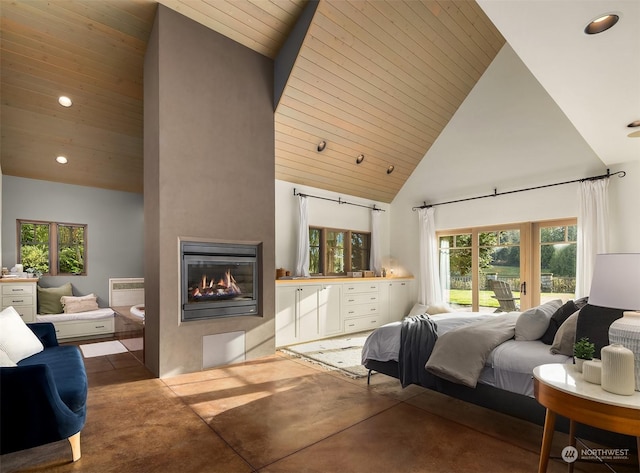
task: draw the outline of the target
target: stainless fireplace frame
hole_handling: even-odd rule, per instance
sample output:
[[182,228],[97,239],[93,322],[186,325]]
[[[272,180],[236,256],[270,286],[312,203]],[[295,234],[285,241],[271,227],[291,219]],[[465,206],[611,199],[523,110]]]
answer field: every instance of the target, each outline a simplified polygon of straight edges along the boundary
[[[207,320],[226,317],[241,316],[258,316],[260,312],[260,300],[259,296],[261,259],[260,244],[216,243],[204,242],[180,241],[181,265],[181,321]],[[253,273],[253,292],[250,300],[240,299],[241,300],[227,299],[204,302],[189,302],[188,290],[189,286],[188,273],[189,263],[197,262],[210,262],[220,266],[226,263],[230,265],[239,263],[251,265]]]

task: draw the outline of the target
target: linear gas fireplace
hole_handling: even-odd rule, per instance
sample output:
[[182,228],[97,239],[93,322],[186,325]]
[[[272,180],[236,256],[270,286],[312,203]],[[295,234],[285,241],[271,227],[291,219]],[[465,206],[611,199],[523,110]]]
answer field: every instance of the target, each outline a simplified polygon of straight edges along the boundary
[[180,243],[182,260],[181,277],[182,301],[182,321],[198,320],[222,317],[254,315],[259,315],[259,245],[194,242],[184,241]]

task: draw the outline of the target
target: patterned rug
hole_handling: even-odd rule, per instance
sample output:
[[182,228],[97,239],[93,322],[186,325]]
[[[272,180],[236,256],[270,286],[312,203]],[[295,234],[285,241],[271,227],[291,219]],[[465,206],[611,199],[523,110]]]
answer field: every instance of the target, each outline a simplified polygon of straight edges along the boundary
[[363,332],[345,335],[338,337],[295,345],[290,346],[280,349],[284,352],[322,365],[328,369],[334,370],[338,370],[355,379],[367,376],[368,370],[361,363],[361,352],[364,343],[371,331]]

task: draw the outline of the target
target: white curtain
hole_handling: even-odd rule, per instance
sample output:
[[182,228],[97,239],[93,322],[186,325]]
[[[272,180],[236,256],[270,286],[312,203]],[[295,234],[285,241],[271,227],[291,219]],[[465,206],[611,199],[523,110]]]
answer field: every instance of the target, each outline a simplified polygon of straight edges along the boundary
[[443,302],[441,284],[440,286],[438,251],[434,217],[435,209],[432,207],[419,209],[419,230],[420,284],[419,293],[420,303],[426,305],[440,304]]
[[295,268],[295,276],[304,277],[309,277],[309,231],[308,218],[307,197],[299,196],[299,220],[297,250]]
[[593,181],[582,181],[579,192],[580,201],[577,230],[576,291],[576,298],[584,297],[589,295],[596,255],[608,252],[608,191],[609,179],[600,179]]
[[375,210],[371,210],[371,241],[370,264],[370,269],[374,272],[375,276],[381,276],[382,272],[381,243],[381,211]]

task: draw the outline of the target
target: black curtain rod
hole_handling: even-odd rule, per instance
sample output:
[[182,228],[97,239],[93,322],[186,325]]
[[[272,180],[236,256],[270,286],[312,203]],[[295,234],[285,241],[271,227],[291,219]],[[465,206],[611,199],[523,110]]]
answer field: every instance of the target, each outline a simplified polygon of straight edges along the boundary
[[599,180],[618,175],[620,179],[626,176],[626,171],[618,171],[612,174],[608,168],[607,173],[602,175],[579,179],[544,185],[509,191],[503,192],[497,192],[497,188],[494,188],[494,193],[490,194],[467,198],[432,204],[427,204],[424,202],[422,206],[412,207],[413,212],[420,209],[449,204],[498,196],[528,191],[545,188],[562,185],[579,182]]
[[384,212],[385,210],[377,208],[375,204],[373,206],[369,206],[353,203],[348,202],[343,200],[339,197],[338,199],[333,199],[325,197],[316,196],[303,193],[296,193],[296,189],[294,187],[293,192],[293,196],[307,197],[319,199],[328,201],[337,202],[337,203],[361,207],[373,210],[378,211]]

